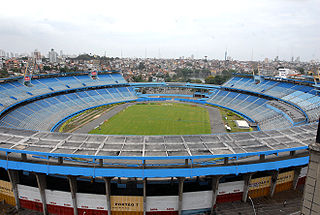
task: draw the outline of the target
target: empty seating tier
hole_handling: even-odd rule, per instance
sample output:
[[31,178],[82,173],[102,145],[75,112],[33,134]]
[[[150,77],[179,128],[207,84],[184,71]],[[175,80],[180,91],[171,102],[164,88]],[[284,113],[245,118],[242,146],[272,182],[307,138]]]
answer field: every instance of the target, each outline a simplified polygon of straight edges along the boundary
[[222,86],[225,88],[229,88],[243,90],[261,94],[281,99],[281,100],[295,105],[301,109],[308,117],[309,122],[313,122],[318,120],[320,115],[320,98],[317,94],[317,91],[313,87],[304,85],[300,85],[292,83],[270,80],[264,80],[257,84],[252,78],[234,77],[227,82]]
[[45,78],[37,79],[32,79],[30,88],[22,84],[22,79],[18,81],[12,81],[0,84],[0,111],[1,111],[14,104],[20,101],[36,97],[40,95],[46,94],[73,89],[94,86],[116,85],[123,84],[127,84],[124,78],[120,74],[116,73],[109,73],[105,74],[98,75],[98,79],[93,80],[90,76],[86,75],[73,76],[61,77]]
[[137,99],[131,87],[118,87],[116,88],[108,88],[75,92],[46,98],[29,103],[23,106],[18,107],[3,117],[0,121],[0,126],[28,129],[33,130],[49,130],[62,119],[76,112],[92,107],[110,103],[114,103],[133,100]]

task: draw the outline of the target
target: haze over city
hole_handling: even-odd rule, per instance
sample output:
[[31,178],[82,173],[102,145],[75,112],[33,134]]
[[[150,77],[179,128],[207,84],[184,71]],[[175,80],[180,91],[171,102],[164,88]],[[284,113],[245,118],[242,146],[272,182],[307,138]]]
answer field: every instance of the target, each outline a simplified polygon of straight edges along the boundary
[[67,54],[92,53],[116,57],[146,57],[175,58],[192,55],[196,58],[223,59],[225,50],[228,50],[228,55],[235,59],[244,60],[261,60],[278,56],[285,60],[300,56],[302,61],[319,60],[320,50],[320,6],[318,0],[262,0],[256,1],[250,0],[238,1],[234,0],[222,1],[92,1],[61,1],[47,2],[31,0],[32,1],[5,1],[1,3],[0,14],[0,49],[12,52],[30,52],[37,49],[44,53],[51,49],[62,50]]

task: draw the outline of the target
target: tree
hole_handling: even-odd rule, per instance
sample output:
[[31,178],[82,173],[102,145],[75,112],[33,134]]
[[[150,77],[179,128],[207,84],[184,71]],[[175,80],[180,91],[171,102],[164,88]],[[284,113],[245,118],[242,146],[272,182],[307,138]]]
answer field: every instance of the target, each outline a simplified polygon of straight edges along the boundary
[[222,75],[226,80],[230,79],[233,75],[233,73],[236,73],[236,71],[231,69],[229,70],[224,70],[222,71]]
[[215,82],[215,77],[214,77],[211,75],[206,78],[205,79],[205,83],[208,84],[214,84]]
[[191,78],[190,83],[201,83],[203,82],[199,79],[192,79]]
[[86,61],[90,60],[93,60],[94,58],[95,57],[88,55],[90,54],[84,54],[80,55],[74,59],[79,60],[88,60]]
[[215,77],[215,84],[219,85],[223,84],[226,80],[227,79],[223,76],[218,75],[216,76]]
[[226,76],[216,75],[217,76],[212,77],[214,76],[209,76],[205,79],[205,83],[208,84],[213,84],[220,85],[224,83],[227,79],[226,80]]
[[79,70],[77,66],[76,66],[72,68],[71,67],[71,71],[78,71]]
[[15,73],[20,73],[21,71],[21,69],[15,68],[14,68],[11,70]]
[[60,73],[68,73],[73,71],[71,70],[70,69],[70,68],[66,66],[60,68]]
[[133,76],[132,78],[133,82],[144,82],[144,81],[141,75],[137,75],[139,76]]
[[172,80],[169,74],[167,72],[164,77],[164,81],[167,82],[171,82]]
[[50,66],[45,66],[47,65],[43,66],[43,70],[46,71],[50,71],[51,70]]
[[60,73],[66,73],[66,69],[67,68],[64,67],[60,68]]
[[140,62],[138,68],[140,70],[146,69],[145,68],[145,66],[143,62]]
[[296,69],[301,73],[299,74],[305,74],[305,72],[304,68],[300,67]]
[[6,69],[2,69],[1,71],[0,69],[0,78],[5,78],[9,77],[9,74],[7,70]]

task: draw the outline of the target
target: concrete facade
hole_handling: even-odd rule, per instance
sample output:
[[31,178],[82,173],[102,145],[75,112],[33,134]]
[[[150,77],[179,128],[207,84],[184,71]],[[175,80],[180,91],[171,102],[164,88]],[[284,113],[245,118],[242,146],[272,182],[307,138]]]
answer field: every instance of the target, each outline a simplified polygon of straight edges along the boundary
[[302,208],[301,213],[304,215],[313,215],[320,214],[320,144],[318,143],[314,143],[309,146],[310,150],[310,159],[308,169],[306,182],[304,191],[304,195]]

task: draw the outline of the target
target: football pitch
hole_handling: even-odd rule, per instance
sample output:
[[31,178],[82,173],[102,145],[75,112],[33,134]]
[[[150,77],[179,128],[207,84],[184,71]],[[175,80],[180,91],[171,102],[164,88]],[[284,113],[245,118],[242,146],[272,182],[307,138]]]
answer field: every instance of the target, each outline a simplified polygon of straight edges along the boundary
[[93,134],[118,134],[125,135],[123,134],[132,135],[175,135],[198,134],[209,134],[211,131],[208,109],[194,105],[174,103],[142,103],[133,105],[121,111],[98,127],[88,133]]

